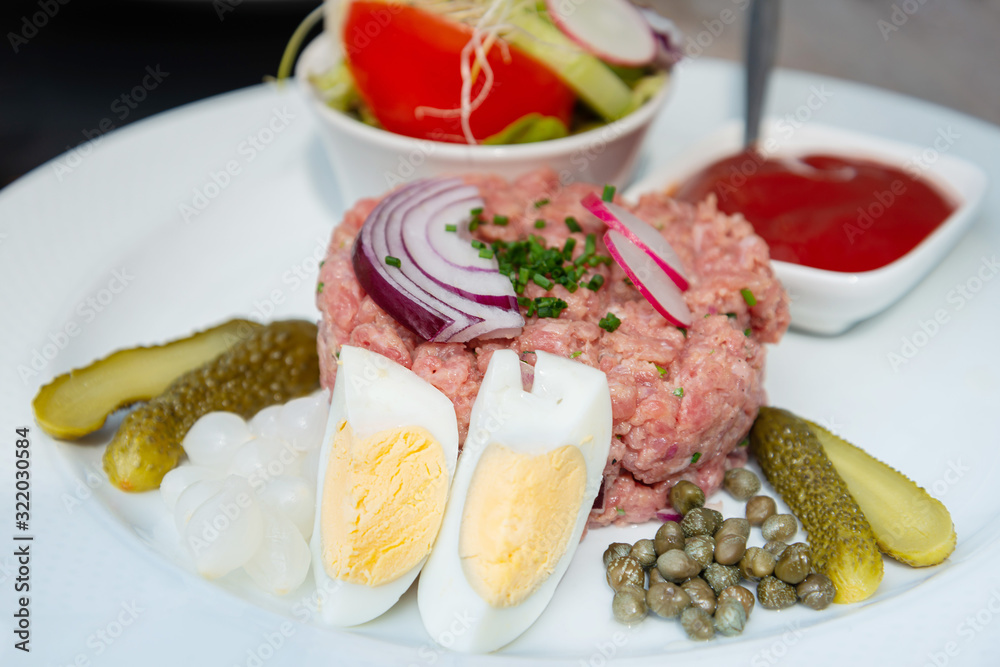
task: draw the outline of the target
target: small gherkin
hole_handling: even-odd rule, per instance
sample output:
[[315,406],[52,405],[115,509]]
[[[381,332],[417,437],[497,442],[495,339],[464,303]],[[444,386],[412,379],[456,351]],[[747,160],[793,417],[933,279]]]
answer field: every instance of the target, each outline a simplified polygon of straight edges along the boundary
[[125,491],[143,491],[157,488],[164,475],[176,466],[183,453],[182,440],[193,424],[202,416],[213,411],[230,411],[248,419],[263,408],[309,394],[319,387],[319,368],[316,344],[317,326],[302,319],[276,322],[253,330],[248,336],[212,361],[181,376],[170,385],[165,392],[133,411],[125,418],[104,454],[103,466],[113,484]]
[[834,583],[837,592],[834,602],[849,603],[865,599],[875,592],[883,577],[883,560],[870,525],[807,423],[786,410],[762,407],[750,433],[751,448],[768,480],[799,519],[808,534],[816,571],[826,574]]

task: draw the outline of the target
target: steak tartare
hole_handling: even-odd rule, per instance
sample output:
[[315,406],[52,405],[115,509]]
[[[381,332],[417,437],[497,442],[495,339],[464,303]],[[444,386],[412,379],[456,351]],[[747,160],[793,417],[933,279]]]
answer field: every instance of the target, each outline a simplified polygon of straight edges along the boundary
[[[533,364],[536,349],[572,358],[606,372],[611,392],[615,436],[604,473],[604,488],[590,516],[590,526],[647,521],[668,505],[667,492],[681,478],[696,482],[707,494],[719,489],[725,469],[746,463],[744,439],[765,397],[763,382],[766,343],[777,343],[789,324],[788,297],[770,267],[768,246],[742,217],[718,213],[713,199],[692,206],[659,194],[649,194],[630,210],[663,232],[680,257],[692,287],[683,294],[695,320],[685,331],[666,322],[627,280],[617,264],[599,264],[587,274],[604,278],[596,290],[583,287],[571,292],[557,283],[547,289],[530,282],[524,290],[525,298],[556,297],[568,305],[557,317],[527,317],[522,334],[512,339],[474,340],[467,343],[430,343],[418,337],[379,308],[358,284],[351,264],[353,239],[378,200],[358,201],[335,230],[319,278],[318,306],[321,313],[318,343],[323,387],[333,387],[337,368],[336,353],[344,343],[371,349],[411,369],[454,401],[462,442],[466,434],[472,405],[493,352],[505,348],[516,350],[527,364]],[[582,184],[561,185],[555,172],[544,168],[511,182],[492,175],[468,174],[465,180],[478,186],[484,200],[483,223],[474,233],[482,242],[515,241],[536,235],[549,247],[561,248],[571,235],[582,249],[588,233],[597,233],[597,253],[608,254],[600,240],[605,225],[582,207],[580,200],[597,186]],[[598,324],[610,312],[620,320],[618,328]],[[490,224],[496,215],[507,224]]]

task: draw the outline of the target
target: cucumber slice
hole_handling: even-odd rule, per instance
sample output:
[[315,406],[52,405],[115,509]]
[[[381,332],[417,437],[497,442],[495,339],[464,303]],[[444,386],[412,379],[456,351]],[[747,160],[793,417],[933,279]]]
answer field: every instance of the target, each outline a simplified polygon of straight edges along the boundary
[[613,121],[626,115],[631,109],[632,91],[614,71],[599,59],[585,52],[550,22],[530,8],[515,10],[507,17],[506,21],[519,29],[504,35],[505,40],[546,65],[569,86],[573,89],[582,100],[606,121]]

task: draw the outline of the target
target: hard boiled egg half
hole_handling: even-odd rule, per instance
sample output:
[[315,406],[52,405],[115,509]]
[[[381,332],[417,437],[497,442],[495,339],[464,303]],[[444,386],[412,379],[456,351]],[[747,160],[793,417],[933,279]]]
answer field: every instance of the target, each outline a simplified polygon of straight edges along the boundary
[[441,524],[458,455],[457,421],[453,405],[445,395],[411,371],[381,355],[357,347],[342,346],[329,417],[319,460],[316,515],[311,541],[314,574],[319,594],[319,613],[325,622],[340,626],[356,625],[374,619],[394,605],[415,579],[431,551]]
[[594,368],[554,355],[538,351],[531,392],[522,389],[520,361],[512,350],[494,352],[471,414],[469,435],[465,443],[437,543],[422,572],[418,586],[418,606],[425,628],[435,641],[456,651],[489,652],[504,646],[525,631],[546,608],[577,547],[600,485],[612,438],[612,407],[606,375]]

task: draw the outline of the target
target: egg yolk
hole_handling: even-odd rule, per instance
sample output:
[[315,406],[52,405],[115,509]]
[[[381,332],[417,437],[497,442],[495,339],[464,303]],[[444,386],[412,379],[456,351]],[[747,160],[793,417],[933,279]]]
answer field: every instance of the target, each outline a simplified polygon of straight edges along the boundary
[[586,463],[580,450],[573,446],[564,446],[541,455],[533,455],[517,452],[494,442],[485,449],[472,477],[462,516],[459,543],[459,552],[464,572],[470,585],[482,599],[495,608],[516,606],[529,597],[551,575],[569,543],[584,496],[586,484]]
[[443,448],[428,431],[416,425],[381,431],[365,439],[358,440],[346,420],[338,429],[325,473],[321,508],[321,530],[323,566],[330,578],[374,587],[392,581],[408,572],[429,554],[438,533],[446,504],[449,480]]

